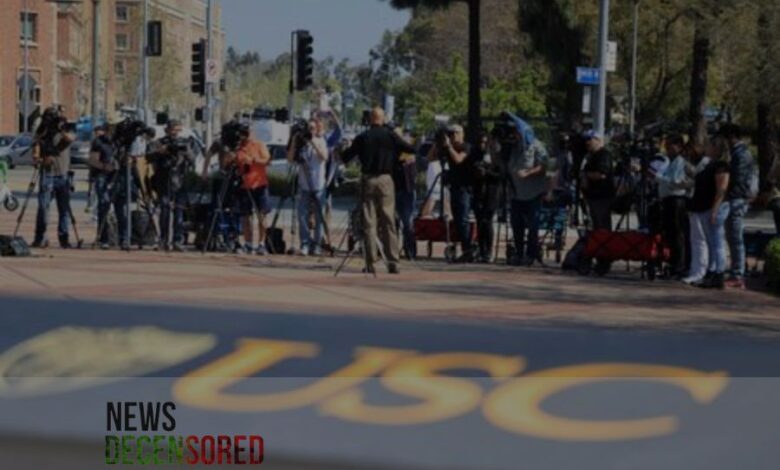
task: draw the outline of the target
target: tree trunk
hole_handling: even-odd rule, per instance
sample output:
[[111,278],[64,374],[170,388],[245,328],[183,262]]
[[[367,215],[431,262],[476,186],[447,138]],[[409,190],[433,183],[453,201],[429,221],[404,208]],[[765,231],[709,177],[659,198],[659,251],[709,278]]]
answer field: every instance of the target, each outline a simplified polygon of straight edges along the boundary
[[767,84],[772,83],[773,77],[771,76],[770,63],[772,56],[772,27],[770,17],[764,9],[759,15],[757,24],[758,30],[758,50],[759,57],[758,72],[758,91],[757,118],[758,132],[757,139],[760,182],[760,187],[765,188],[766,178],[769,174],[777,157],[778,145],[777,127],[775,120],[772,96],[763,89]]
[[479,144],[479,132],[481,125],[481,8],[481,0],[468,0],[469,12],[469,78],[468,101],[468,113],[467,134],[469,142],[473,145]]
[[702,144],[707,140],[707,132],[705,115],[710,53],[710,37],[708,28],[703,19],[698,17],[695,28],[693,50],[693,61],[690,92],[690,103],[689,118],[691,126],[690,131],[691,142]]

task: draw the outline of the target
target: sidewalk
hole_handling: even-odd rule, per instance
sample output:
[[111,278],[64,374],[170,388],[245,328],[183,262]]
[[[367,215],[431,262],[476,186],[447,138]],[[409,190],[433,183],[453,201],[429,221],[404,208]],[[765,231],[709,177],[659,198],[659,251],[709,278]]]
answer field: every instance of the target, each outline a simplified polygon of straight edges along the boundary
[[[75,210],[87,249],[66,251],[56,248],[35,251],[36,257],[23,259],[0,258],[0,295],[149,303],[169,303],[198,306],[234,307],[259,311],[324,314],[379,315],[394,318],[434,318],[472,322],[520,322],[531,325],[568,324],[614,327],[725,332],[743,331],[753,334],[780,336],[780,299],[760,291],[704,291],[666,282],[643,282],[637,273],[625,273],[625,264],[617,263],[611,276],[605,279],[564,274],[557,267],[521,269],[495,265],[456,266],[427,260],[414,265],[404,262],[402,275],[395,278],[381,272],[377,280],[360,274],[361,260],[356,258],[338,279],[333,275],[342,258],[259,257],[193,253],[171,254],[149,251],[127,253],[89,250],[95,231],[82,207]],[[0,212],[0,234],[12,234],[18,213]],[[32,199],[21,232],[28,241],[33,229],[36,201]],[[761,289],[761,280],[755,280],[753,288]]]

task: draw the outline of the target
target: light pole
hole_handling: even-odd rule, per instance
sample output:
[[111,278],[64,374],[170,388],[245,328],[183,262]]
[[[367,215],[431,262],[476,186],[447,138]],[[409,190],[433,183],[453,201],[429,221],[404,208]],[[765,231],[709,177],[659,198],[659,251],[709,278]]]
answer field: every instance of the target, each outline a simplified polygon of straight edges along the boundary
[[[204,110],[204,118],[206,126],[205,139],[205,145],[207,149],[211,144],[213,136],[213,131],[212,108],[214,93],[214,82],[206,82],[206,104]],[[207,62],[206,66],[211,63],[214,57],[213,34],[212,28],[213,6],[213,0],[208,0],[206,12],[207,44]]]
[[100,30],[99,27],[100,23],[99,14],[99,0],[92,0],[93,5],[92,46],[91,101],[91,124],[93,134],[97,123],[97,116],[99,111],[98,102],[99,61],[100,40],[99,35]]
[[639,7],[642,0],[634,0],[633,21],[632,67],[631,74],[631,94],[630,117],[630,134],[633,138],[635,134],[636,126],[637,94],[637,71],[638,49]]
[[31,39],[31,26],[29,6],[29,0],[24,0],[24,29],[24,66],[23,89],[22,111],[23,115],[22,132],[27,133],[30,131],[29,126],[29,100],[30,94],[29,71],[29,42]]
[[142,73],[141,80],[141,106],[143,110],[143,120],[148,126],[150,122],[149,95],[149,30],[149,0],[144,0],[143,9],[142,41],[141,54]]
[[599,42],[599,61],[600,77],[598,89],[598,96],[596,114],[596,131],[604,136],[606,128],[606,102],[608,86],[608,50],[609,28],[609,20],[610,0],[600,0]]

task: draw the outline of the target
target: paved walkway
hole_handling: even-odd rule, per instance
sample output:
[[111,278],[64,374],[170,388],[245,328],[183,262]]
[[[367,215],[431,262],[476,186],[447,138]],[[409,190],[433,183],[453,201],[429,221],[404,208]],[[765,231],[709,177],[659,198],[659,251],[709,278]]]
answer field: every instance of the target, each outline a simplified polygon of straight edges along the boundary
[[[637,273],[625,274],[623,265],[616,265],[615,274],[606,279],[586,278],[561,273],[557,268],[514,269],[503,266],[454,266],[432,261],[404,265],[402,276],[381,275],[377,280],[360,274],[360,260],[355,260],[341,277],[334,278],[333,274],[341,258],[257,257],[192,253],[168,254],[150,251],[125,253],[110,251],[48,249],[35,251],[36,257],[24,259],[0,258],[0,295],[130,301],[216,306],[304,313],[378,315],[405,318],[425,317],[497,322],[506,321],[534,324],[588,324],[596,326],[684,330],[731,331],[740,330],[756,334],[780,336],[780,299],[760,291],[761,280],[752,282],[759,291],[735,292],[704,291],[664,282],[641,282]],[[74,211],[79,220],[83,238],[91,244],[95,228],[81,207]],[[18,213],[0,212],[0,234],[12,233]],[[27,239],[32,232],[36,204],[33,198],[21,232]]]

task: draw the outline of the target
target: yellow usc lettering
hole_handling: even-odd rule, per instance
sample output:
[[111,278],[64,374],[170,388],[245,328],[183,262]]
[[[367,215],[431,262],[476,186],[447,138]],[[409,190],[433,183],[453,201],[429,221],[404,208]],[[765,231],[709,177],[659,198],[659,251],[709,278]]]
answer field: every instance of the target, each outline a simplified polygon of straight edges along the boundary
[[625,363],[612,364],[594,364],[555,368],[527,375],[513,380],[496,389],[486,398],[483,408],[484,415],[491,424],[511,432],[540,438],[565,441],[598,442],[632,440],[657,437],[675,432],[680,424],[676,416],[660,416],[652,418],[614,421],[603,421],[572,419],[554,415],[541,409],[544,401],[561,392],[587,384],[618,380],[641,380],[672,385],[686,389],[697,403],[710,404],[726,387],[728,381],[724,372],[705,373],[687,368]]
[[353,387],[375,375],[399,358],[408,355],[408,351],[377,348],[357,348],[354,362],[345,367],[312,383],[293,390],[275,393],[232,394],[224,390],[285,360],[296,358],[312,358],[318,355],[319,349],[315,344],[287,341],[257,340],[240,340],[236,351],[183,377],[174,385],[173,394],[176,399],[196,407],[213,410],[239,412],[258,412],[281,411],[309,406],[340,391]]
[[398,406],[387,406],[369,405],[364,402],[364,394],[358,389],[347,390],[327,400],[319,406],[323,414],[359,423],[386,425],[416,425],[441,421],[466,414],[478,407],[482,399],[483,389],[473,380],[437,375],[445,370],[483,370],[494,378],[503,378],[515,376],[525,367],[525,362],[522,358],[476,353],[445,353],[406,357],[383,372],[380,381],[384,387],[400,395],[411,397],[420,400],[417,404]]

